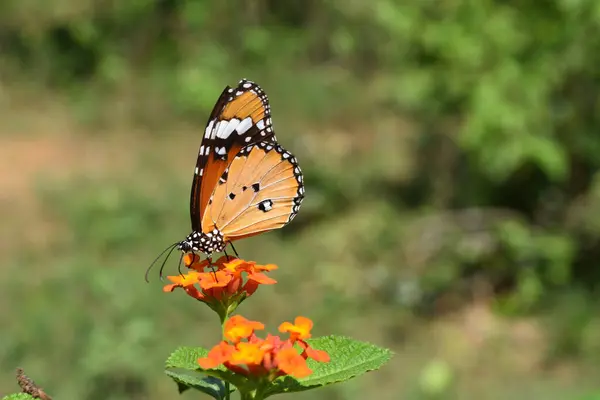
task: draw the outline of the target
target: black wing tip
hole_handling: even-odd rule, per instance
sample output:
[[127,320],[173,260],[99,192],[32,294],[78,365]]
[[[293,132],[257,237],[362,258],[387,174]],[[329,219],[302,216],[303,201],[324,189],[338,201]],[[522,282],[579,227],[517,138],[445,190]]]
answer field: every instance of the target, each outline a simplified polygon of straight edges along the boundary
[[[246,90],[251,89],[258,89],[259,91],[263,92],[260,86],[254,81],[246,78],[242,78],[238,83],[238,88],[242,88]],[[252,86],[246,87],[243,85],[248,85],[248,84]]]

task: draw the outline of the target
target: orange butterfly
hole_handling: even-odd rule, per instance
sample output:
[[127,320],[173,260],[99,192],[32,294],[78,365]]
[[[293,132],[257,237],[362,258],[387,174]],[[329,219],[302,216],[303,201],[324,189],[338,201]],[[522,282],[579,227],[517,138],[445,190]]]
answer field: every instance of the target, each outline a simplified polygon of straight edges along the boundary
[[192,231],[185,239],[170,246],[161,253],[147,271],[166,251],[170,250],[161,267],[161,276],[164,265],[172,251],[177,248],[184,254],[200,252],[209,257],[215,252],[224,251],[226,246],[234,241],[283,227],[295,217],[304,197],[303,175],[294,156],[277,143],[272,125],[270,107],[266,93],[255,83],[242,78],[236,88],[226,87],[217,101],[209,118],[199,150],[191,191],[190,208]]

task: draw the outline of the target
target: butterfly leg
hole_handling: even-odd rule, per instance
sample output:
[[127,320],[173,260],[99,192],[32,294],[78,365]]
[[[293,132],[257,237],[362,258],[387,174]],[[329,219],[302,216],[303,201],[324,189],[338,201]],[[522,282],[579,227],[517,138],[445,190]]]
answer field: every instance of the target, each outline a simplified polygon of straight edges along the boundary
[[181,270],[182,261],[184,256],[184,253],[182,253],[182,256],[181,254],[180,259],[178,265],[178,271],[180,275],[181,276],[183,277],[184,276]]
[[[230,260],[230,257],[227,252],[225,248],[223,251],[225,255],[226,256],[228,261]],[[232,244],[232,248],[237,258],[239,258],[239,256],[237,252],[233,246]],[[234,258],[232,255],[231,258]],[[230,242],[229,244],[231,244]]]
[[233,245],[233,243],[231,242],[228,243],[230,244],[233,251],[237,258],[239,258],[239,254],[238,253]]

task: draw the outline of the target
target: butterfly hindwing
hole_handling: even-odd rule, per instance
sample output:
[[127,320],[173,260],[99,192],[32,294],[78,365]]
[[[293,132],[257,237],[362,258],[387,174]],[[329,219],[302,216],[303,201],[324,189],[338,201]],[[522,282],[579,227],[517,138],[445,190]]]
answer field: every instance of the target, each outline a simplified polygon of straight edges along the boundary
[[210,115],[199,150],[192,186],[190,204],[190,211],[193,231],[202,231],[201,221],[210,198],[219,180],[227,167],[242,148],[260,141],[276,141],[272,127],[270,107],[267,96],[258,85],[243,78],[235,88],[226,87],[219,98]]
[[304,196],[303,176],[295,157],[278,144],[271,141],[263,141],[243,148],[234,158],[219,180],[204,214],[202,222],[203,228],[208,230],[216,226],[223,234],[226,241],[232,241],[282,227],[291,221],[297,213]]

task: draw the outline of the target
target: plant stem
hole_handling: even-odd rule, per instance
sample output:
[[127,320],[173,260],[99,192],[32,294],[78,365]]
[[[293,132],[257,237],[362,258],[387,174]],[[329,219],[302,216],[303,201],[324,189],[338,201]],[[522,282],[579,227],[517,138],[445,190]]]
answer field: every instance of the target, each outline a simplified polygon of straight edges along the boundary
[[226,381],[225,382],[225,387],[226,391],[225,398],[226,400],[230,400],[231,396],[230,387],[230,383]]
[[255,390],[248,392],[240,392],[240,399],[243,400],[262,400],[263,397]]

